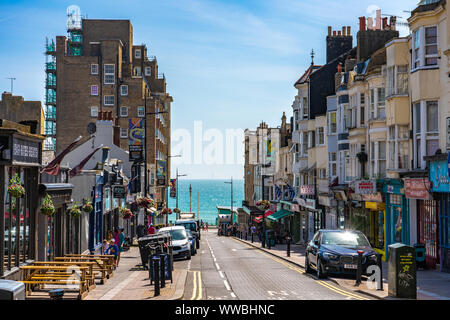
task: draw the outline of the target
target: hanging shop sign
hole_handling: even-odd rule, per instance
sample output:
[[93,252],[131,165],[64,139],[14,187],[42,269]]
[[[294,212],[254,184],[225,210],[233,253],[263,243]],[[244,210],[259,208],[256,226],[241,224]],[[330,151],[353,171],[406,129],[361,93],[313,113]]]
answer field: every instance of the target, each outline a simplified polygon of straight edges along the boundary
[[362,180],[360,181],[356,181],[355,184],[355,194],[375,194],[377,191],[376,180]]
[[381,211],[385,210],[385,206],[384,202],[365,202],[365,208],[368,209],[376,211]]
[[410,199],[414,199],[429,200],[429,183],[428,179],[422,178],[415,178],[411,179],[405,179],[405,192],[406,198]]
[[316,200],[314,199],[306,199],[298,198],[296,199],[298,203],[298,204],[306,208],[315,210],[316,208]]
[[113,193],[113,197],[116,198],[125,198],[126,194],[126,187],[123,185],[115,185],[113,186],[112,187]]
[[[40,164],[42,152],[41,143],[37,141],[33,141],[20,138],[13,136],[12,143],[12,150],[11,159],[13,162],[17,162],[31,164]],[[3,149],[7,150],[9,146],[5,146],[7,147]]]
[[300,188],[300,194],[305,195],[315,195],[315,186],[313,185],[302,185]]
[[445,161],[438,161],[430,162],[430,180],[432,184],[431,192],[442,192],[449,193],[450,191],[449,183],[448,162],[444,160]]
[[291,211],[294,212],[299,212],[300,210],[299,205],[297,204],[291,204]]
[[143,155],[144,141],[144,134],[145,132],[143,118],[130,118],[129,121],[128,135],[129,137],[129,160],[139,162],[144,161]]
[[166,179],[165,181],[166,169],[166,161],[162,160],[157,160],[156,177],[157,175],[157,184],[158,186],[162,186],[165,185]]

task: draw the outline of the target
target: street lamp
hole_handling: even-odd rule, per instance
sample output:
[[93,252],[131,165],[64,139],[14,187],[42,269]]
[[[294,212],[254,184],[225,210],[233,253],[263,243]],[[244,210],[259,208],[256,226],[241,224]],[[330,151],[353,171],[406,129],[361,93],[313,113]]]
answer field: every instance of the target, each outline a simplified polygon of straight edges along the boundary
[[[178,180],[179,180],[178,178],[183,176],[187,176],[187,174],[178,174],[178,169],[177,167],[176,174],[176,208],[178,209]],[[177,213],[177,219],[179,219],[179,213]]]
[[230,182],[223,182],[226,184],[230,184],[231,188],[231,208],[230,213],[231,211],[231,216],[233,219],[233,181],[232,176]]

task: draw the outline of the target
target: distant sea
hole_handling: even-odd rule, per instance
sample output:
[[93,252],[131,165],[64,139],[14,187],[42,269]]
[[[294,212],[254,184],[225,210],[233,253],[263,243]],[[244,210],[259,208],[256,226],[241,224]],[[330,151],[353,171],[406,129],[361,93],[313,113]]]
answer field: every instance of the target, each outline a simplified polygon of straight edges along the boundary
[[[197,192],[199,192],[199,219],[210,224],[215,224],[216,218],[218,212],[216,206],[231,206],[231,185],[224,182],[230,182],[230,180],[191,180],[180,178],[178,184],[178,206],[181,212],[189,212],[189,185],[192,185],[192,193],[191,212],[195,212],[197,215]],[[233,207],[242,207],[242,202],[244,199],[244,180],[233,180]],[[176,198],[169,198],[169,207],[173,210],[176,206]],[[173,213],[169,217],[169,222],[174,222],[177,214]]]

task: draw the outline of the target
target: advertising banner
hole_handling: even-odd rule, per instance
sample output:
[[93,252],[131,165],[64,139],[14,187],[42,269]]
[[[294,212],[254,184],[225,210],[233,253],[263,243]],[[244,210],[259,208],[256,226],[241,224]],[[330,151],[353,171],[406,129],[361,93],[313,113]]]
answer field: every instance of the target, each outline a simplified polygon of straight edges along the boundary
[[170,197],[172,198],[176,198],[176,179],[170,179]]
[[430,180],[432,183],[432,192],[446,192],[446,193],[450,192],[449,184],[448,165],[448,161],[437,161],[435,162],[430,162]]
[[358,194],[375,194],[377,191],[376,185],[376,181],[374,180],[364,180],[360,181],[356,181],[355,184],[355,193]]
[[301,186],[300,187],[300,194],[305,195],[315,195],[315,186],[313,185],[303,185]]
[[406,198],[410,199],[414,199],[429,200],[429,183],[428,179],[422,178],[416,178],[412,179],[405,179],[405,190]]
[[129,118],[129,128],[128,132],[129,140],[129,161],[143,161],[144,137],[144,122],[142,118]]

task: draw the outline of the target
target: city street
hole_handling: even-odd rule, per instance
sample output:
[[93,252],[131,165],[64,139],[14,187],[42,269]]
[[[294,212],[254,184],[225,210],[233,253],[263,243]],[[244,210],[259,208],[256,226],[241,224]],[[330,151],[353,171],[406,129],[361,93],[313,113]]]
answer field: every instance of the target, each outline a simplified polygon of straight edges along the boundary
[[332,282],[325,280],[317,280],[313,275],[306,275],[303,269],[249,246],[230,237],[217,237],[217,230],[213,229],[208,232],[203,232],[200,247],[197,254],[190,260],[176,262],[176,268],[186,268],[189,272],[184,293],[184,300],[312,300],[366,300],[369,298],[358,294],[344,290]]

